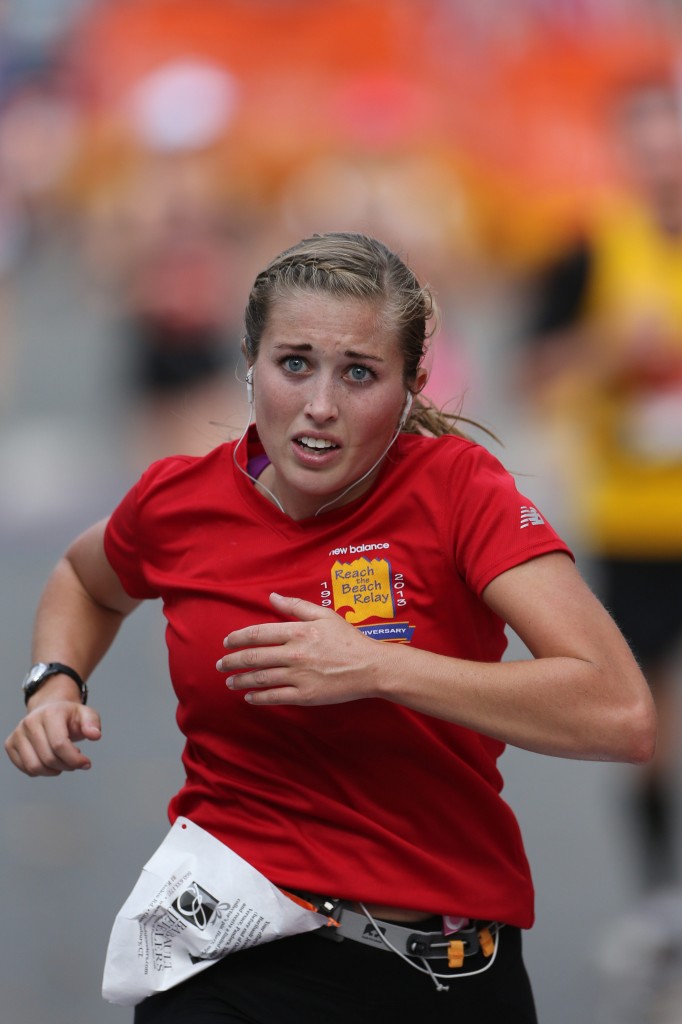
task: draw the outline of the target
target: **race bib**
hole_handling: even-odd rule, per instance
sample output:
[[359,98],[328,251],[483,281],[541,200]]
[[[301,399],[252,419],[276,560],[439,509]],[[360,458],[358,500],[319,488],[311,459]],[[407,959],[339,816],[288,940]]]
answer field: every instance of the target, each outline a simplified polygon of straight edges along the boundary
[[231,953],[293,934],[315,930],[329,923],[329,919],[294,902],[249,863],[203,829],[181,816],[143,869],[137,883],[115,919],[107,951],[102,990],[105,1001],[131,1007],[154,993],[169,989]]

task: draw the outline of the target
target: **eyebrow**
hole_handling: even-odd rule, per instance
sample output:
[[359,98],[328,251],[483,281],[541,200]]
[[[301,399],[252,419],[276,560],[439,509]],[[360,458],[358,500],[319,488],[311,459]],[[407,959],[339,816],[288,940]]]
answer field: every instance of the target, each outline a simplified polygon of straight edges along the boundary
[[[360,352],[353,350],[345,350],[344,355],[348,358],[381,363],[385,361],[382,357]],[[309,352],[313,350],[313,346],[309,343],[291,344],[281,343],[274,346],[275,349],[284,349],[292,351]]]

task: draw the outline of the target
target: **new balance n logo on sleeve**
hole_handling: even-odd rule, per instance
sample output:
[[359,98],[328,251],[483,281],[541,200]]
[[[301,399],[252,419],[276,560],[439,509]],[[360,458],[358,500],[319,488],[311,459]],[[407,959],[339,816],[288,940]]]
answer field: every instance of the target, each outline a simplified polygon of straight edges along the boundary
[[522,529],[531,526],[543,525],[545,521],[538,511],[533,506],[521,506],[520,511],[520,528]]

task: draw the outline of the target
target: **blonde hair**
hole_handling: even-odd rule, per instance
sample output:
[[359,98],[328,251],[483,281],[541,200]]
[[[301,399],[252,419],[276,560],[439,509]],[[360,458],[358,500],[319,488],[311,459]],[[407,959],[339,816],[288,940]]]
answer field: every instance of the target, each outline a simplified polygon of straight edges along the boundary
[[[256,360],[262,335],[266,327],[274,298],[297,291],[322,293],[335,297],[377,302],[391,326],[395,326],[404,361],[404,384],[411,390],[427,350],[427,343],[434,330],[428,328],[437,318],[437,308],[430,289],[420,283],[405,261],[381,242],[364,234],[331,232],[304,239],[276,256],[257,276],[251,290],[245,312],[245,349],[250,364]],[[428,399],[415,395],[409,415],[402,429],[407,432],[437,435],[462,433],[455,425],[463,419],[459,414],[441,411]]]

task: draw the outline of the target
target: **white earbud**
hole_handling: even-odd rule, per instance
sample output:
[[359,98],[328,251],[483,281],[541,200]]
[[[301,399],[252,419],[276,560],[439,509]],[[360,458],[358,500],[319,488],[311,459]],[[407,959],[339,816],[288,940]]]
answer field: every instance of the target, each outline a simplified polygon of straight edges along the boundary
[[246,375],[245,379],[247,391],[247,400],[249,404],[253,404],[253,383],[252,370],[249,370]]
[[409,390],[407,393],[407,398],[401,415],[398,427],[399,431],[404,426],[407,420],[410,413],[413,401],[413,395]]

